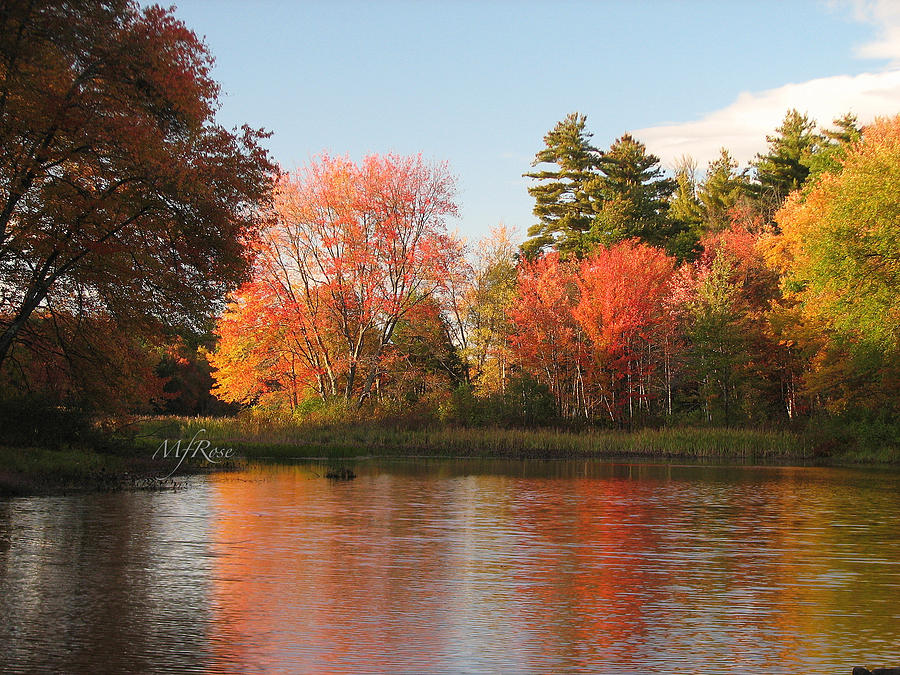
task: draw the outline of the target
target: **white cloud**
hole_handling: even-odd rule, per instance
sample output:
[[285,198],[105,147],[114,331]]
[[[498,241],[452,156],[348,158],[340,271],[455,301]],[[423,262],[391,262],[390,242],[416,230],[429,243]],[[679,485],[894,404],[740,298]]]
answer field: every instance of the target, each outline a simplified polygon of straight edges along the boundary
[[876,24],[876,36],[874,40],[858,47],[855,51],[856,55],[862,58],[881,59],[891,61],[893,65],[900,65],[900,4],[895,0],[854,0],[853,5],[855,19],[859,21]]
[[765,137],[779,125],[788,109],[795,108],[826,126],[835,118],[849,111],[854,113],[863,124],[873,121],[876,116],[889,116],[900,113],[900,69],[885,72],[821,78],[755,93],[744,92],[731,104],[696,121],[635,130],[633,135],[647,144],[649,150],[661,157],[663,164],[671,167],[680,156],[689,155],[697,161],[701,170],[718,155],[721,147],[725,146],[742,165],[766,148]]
[[850,4],[855,20],[875,25],[875,34],[872,40],[855,48],[855,55],[861,58],[882,60],[889,64],[886,70],[855,75],[842,75],[789,84],[761,92],[742,92],[734,102],[695,121],[647,128],[633,132],[636,137],[646,143],[650,151],[660,156],[664,164],[670,167],[684,154],[696,160],[701,170],[718,155],[721,147],[725,146],[740,163],[744,164],[766,148],[765,137],[779,125],[788,109],[795,108],[818,121],[820,125],[829,126],[833,119],[849,111],[855,113],[863,125],[872,121],[877,116],[890,116],[900,113],[900,0],[838,0],[830,4],[845,7]]

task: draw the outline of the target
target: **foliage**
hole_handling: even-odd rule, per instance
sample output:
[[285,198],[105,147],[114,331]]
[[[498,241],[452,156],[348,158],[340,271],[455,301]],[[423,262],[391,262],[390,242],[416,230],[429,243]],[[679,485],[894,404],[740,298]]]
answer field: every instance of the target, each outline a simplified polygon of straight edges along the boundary
[[597,197],[595,193],[601,153],[589,143],[591,135],[585,131],[586,117],[576,112],[570,114],[544,137],[545,147],[537,153],[533,165],[552,164],[557,166],[557,170],[545,170],[526,173],[525,176],[541,182],[528,188],[529,193],[535,200],[534,214],[541,221],[528,230],[529,239],[523,244],[523,251],[529,257],[534,258],[549,246],[566,254],[577,250],[582,235],[592,227]]
[[703,209],[698,198],[697,164],[690,157],[682,157],[676,165],[674,175],[675,188],[670,198],[668,216],[677,224],[678,234],[668,243],[668,251],[680,260],[692,260],[700,253],[699,241],[703,220]]
[[841,171],[842,162],[850,148],[862,138],[862,130],[855,115],[848,113],[834,120],[835,129],[823,130],[819,145],[809,160],[810,173],[808,179],[809,183],[814,184],[823,173],[836,173]]
[[[68,380],[90,379],[99,390],[103,378],[92,369],[112,346],[112,355],[101,372],[123,367],[127,378],[138,382],[143,375],[129,370],[109,336],[117,335],[129,345],[164,334],[167,329],[201,330],[225,293],[243,279],[249,266],[244,246],[262,221],[273,168],[259,142],[266,134],[246,128],[232,133],[214,123],[219,88],[209,75],[213,60],[204,44],[167,10],[126,1],[63,3],[41,0],[8,5],[0,15],[0,244],[0,366],[8,379],[14,369],[23,389],[42,386],[24,377],[30,370],[21,363],[39,363],[48,352],[52,362],[66,362]],[[81,355],[91,351],[93,359],[72,358],[74,343]]]
[[880,120],[866,130],[863,141],[848,150],[840,173],[824,174],[808,194],[795,193],[777,216],[783,233],[774,243],[789,288],[794,289],[809,312],[824,319],[847,342],[889,350],[897,347],[900,339],[900,201],[896,187],[900,182],[900,121],[899,117]]
[[452,304],[453,314],[458,323],[458,345],[467,370],[468,379],[481,396],[504,392],[509,374],[510,358],[509,341],[513,328],[509,316],[515,299],[517,272],[516,248],[509,230],[502,226],[495,229],[476,246],[475,264],[471,271],[473,276],[460,305]]
[[727,426],[733,421],[736,393],[746,360],[746,346],[745,327],[738,306],[739,285],[732,281],[735,265],[726,253],[716,255],[709,267],[702,270],[695,297],[686,307],[688,319],[686,333],[689,343],[688,362],[699,385],[699,396],[707,421],[721,421]]
[[719,232],[731,226],[733,210],[748,192],[749,184],[745,173],[737,173],[738,165],[726,148],[722,148],[719,158],[710,163],[703,183],[698,193],[698,199],[702,205],[704,228],[707,232]]
[[601,166],[603,176],[598,185],[602,201],[589,236],[589,244],[583,248],[588,251],[591,244],[602,243],[606,245],[629,238],[638,238],[652,246],[663,246],[679,232],[679,223],[668,218],[669,198],[675,188],[675,181],[664,176],[657,156],[647,153],[645,145],[626,133],[615,141],[602,157]]
[[773,214],[791,192],[802,188],[810,174],[810,161],[820,142],[820,136],[815,133],[815,121],[791,108],[786,114],[780,127],[776,129],[775,135],[767,136],[768,150],[766,154],[757,156],[754,166],[757,180],[752,189],[765,212]]
[[211,372],[212,368],[209,362],[208,336],[200,340],[190,337],[175,336],[159,349],[159,359],[155,368],[156,375],[164,380],[162,394],[156,404],[156,410],[161,413],[186,415],[213,414],[224,414],[236,412],[235,406],[229,406],[213,396],[211,390],[214,383]]
[[525,256],[532,259],[549,249],[559,252],[563,258],[588,255],[594,247],[636,237],[653,245],[666,245],[683,230],[681,222],[667,218],[669,198],[676,186],[675,181],[664,176],[657,156],[647,153],[645,145],[626,133],[615,141],[604,154],[589,144],[590,134],[585,131],[586,117],[573,112],[545,136],[545,148],[537,153],[534,164],[550,163],[558,165],[558,170],[532,172],[524,175],[542,182],[529,188],[529,192],[535,199],[534,213],[541,221],[528,230],[529,239],[521,246]]
[[514,327],[511,339],[511,347],[516,359],[523,369],[549,388],[554,397],[559,414],[564,417],[571,417],[584,408],[586,402],[583,381],[588,356],[583,335],[572,314],[576,299],[577,287],[574,281],[574,263],[561,261],[558,253],[549,253],[533,261],[525,261],[519,270],[517,299],[510,315]]
[[572,313],[590,341],[591,358],[589,376],[601,403],[614,421],[622,421],[626,410],[628,420],[632,421],[643,412],[650,414],[653,401],[665,387],[665,383],[658,383],[655,376],[668,344],[666,327],[669,323],[665,303],[675,262],[662,251],[634,240],[628,240],[607,248],[601,247],[581,263],[578,273],[579,300]]
[[[421,308],[442,295],[462,253],[461,244],[446,233],[445,217],[455,214],[453,183],[445,165],[429,166],[419,157],[387,156],[369,156],[360,164],[327,156],[280,180],[276,195],[277,221],[261,233],[253,279],[238,291],[219,323],[220,346],[212,361],[216,368],[217,390],[227,401],[250,402],[266,399],[293,409],[309,390],[323,399],[339,396],[360,406],[371,396],[380,394],[391,364],[397,368],[410,354],[397,354],[400,335],[430,329],[410,323],[428,318]],[[447,340],[447,327],[437,327]],[[441,357],[450,368],[447,355]]]

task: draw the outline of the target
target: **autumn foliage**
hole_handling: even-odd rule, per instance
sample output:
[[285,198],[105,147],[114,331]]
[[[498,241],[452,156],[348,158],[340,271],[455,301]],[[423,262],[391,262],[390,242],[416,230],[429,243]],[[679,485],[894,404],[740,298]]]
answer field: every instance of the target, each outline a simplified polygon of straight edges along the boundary
[[463,253],[460,244],[447,233],[445,220],[456,213],[452,179],[444,165],[430,166],[420,157],[388,156],[368,156],[359,165],[343,158],[322,157],[304,169],[282,177],[277,186],[275,200],[276,222],[261,233],[257,246],[253,279],[239,289],[219,323],[220,347],[214,358],[219,394],[227,400],[250,402],[273,396],[292,409],[310,392],[323,400],[339,397],[360,405],[385,383],[391,362],[403,367],[396,353],[394,338],[406,322],[439,322],[439,316],[422,310],[428,303],[439,302],[447,288],[448,273]]
[[[701,235],[694,259],[680,260],[636,237],[598,246],[579,256],[552,251],[535,257],[519,256],[502,229],[470,250],[446,233],[445,218],[456,212],[446,168],[429,166],[419,158],[369,157],[359,164],[327,156],[278,182],[275,223],[260,232],[253,278],[237,290],[218,324],[219,348],[213,358],[219,395],[226,400],[300,410],[311,400],[342,400],[360,408],[368,403],[422,404],[457,423],[603,423],[624,428],[672,421],[695,424],[767,424],[805,419],[818,409],[832,412],[887,403],[899,389],[895,322],[883,320],[896,314],[895,224],[887,217],[897,198],[874,184],[876,173],[894,167],[900,121],[881,121],[857,144],[847,146],[838,166],[786,200],[774,228],[744,200],[725,212],[728,222]],[[866,206],[873,196],[885,202],[876,212]]]
[[660,250],[631,239],[607,248],[602,247],[580,262],[563,263],[555,252],[524,264],[519,277],[519,296],[512,317],[517,329],[513,343],[519,361],[538,379],[546,382],[556,396],[560,411],[564,416],[589,418],[598,414],[616,422],[653,410],[652,404],[666,388],[656,377],[667,350],[665,301],[675,262]]
[[452,424],[667,425],[799,424],[807,420],[845,414],[896,415],[900,398],[900,118],[884,119],[862,129],[849,114],[821,133],[806,116],[792,110],[752,165],[742,171],[725,148],[701,178],[689,159],[669,178],[643,144],[626,133],[604,152],[590,145],[584,115],[572,114],[544,139],[548,146],[535,156],[535,216],[541,220],[521,247],[503,227],[471,246],[447,231],[457,209],[450,169],[415,156],[373,155],[360,160],[324,155],[292,173],[278,173],[261,144],[268,134],[250,128],[228,131],[215,122],[219,91],[207,46],[168,10],[124,0],[64,3],[40,0],[0,10],[0,397],[10,401],[36,391],[51,401],[40,410],[90,403],[105,410],[209,410],[208,383],[222,402],[303,417],[334,410],[347,417],[419,414]]
[[[0,363],[3,396],[39,391],[64,394],[62,401],[100,402],[94,390],[109,385],[107,400],[116,398],[116,381],[100,374],[119,370],[134,384],[142,381],[147,353],[174,335],[200,332],[221,307],[224,295],[246,277],[249,265],[246,246],[266,216],[273,168],[260,142],[267,134],[247,127],[229,132],[215,122],[219,89],[211,74],[213,60],[205,44],[168,10],[125,0],[65,3],[42,1],[4,3],[0,16]],[[47,387],[44,378],[42,364],[50,365],[59,386]]]

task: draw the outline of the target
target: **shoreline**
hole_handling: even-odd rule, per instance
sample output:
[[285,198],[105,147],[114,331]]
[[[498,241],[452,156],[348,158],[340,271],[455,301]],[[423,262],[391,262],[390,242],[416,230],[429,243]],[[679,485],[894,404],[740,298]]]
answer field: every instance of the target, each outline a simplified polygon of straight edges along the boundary
[[300,461],[342,463],[392,459],[416,461],[489,459],[519,461],[589,460],[639,463],[679,461],[693,465],[847,466],[894,467],[900,464],[900,448],[887,448],[875,452],[856,449],[834,452],[834,445],[817,446],[809,436],[790,432],[729,429],[679,428],[630,431],[588,430],[584,431],[471,428],[440,428],[412,431],[373,427],[314,428],[276,427],[238,430],[233,419],[208,430],[208,440],[215,446],[234,448],[234,459],[212,464],[199,457],[186,461],[169,477],[173,459],[153,459],[153,453],[168,433],[187,439],[210,424],[205,419],[183,418],[144,421],[145,429],[162,422],[162,426],[111,451],[69,447],[60,449],[0,447],[0,497],[44,495],[131,490],[163,490],[184,488],[191,476],[239,470],[251,462],[288,463]]

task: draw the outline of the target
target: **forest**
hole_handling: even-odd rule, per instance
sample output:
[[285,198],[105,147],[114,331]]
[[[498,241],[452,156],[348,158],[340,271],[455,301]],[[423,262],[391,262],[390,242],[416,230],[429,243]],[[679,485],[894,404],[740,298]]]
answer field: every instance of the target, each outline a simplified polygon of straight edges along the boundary
[[768,139],[768,151],[742,170],[727,151],[702,171],[686,157],[669,177],[641,142],[626,133],[605,150],[592,147],[585,116],[573,112],[548,132],[530,173],[537,222],[519,247],[503,226],[469,247],[447,234],[446,217],[454,212],[452,184],[447,167],[425,165],[420,158],[370,157],[360,164],[328,157],[278,180],[273,222],[257,242],[253,278],[236,291],[216,325],[217,347],[210,353],[215,395],[224,401],[306,417],[333,414],[335,402],[351,415],[420,417],[434,423],[502,425],[600,425],[630,428],[649,425],[800,425],[823,416],[891,420],[900,401],[898,348],[900,256],[896,218],[900,172],[900,118],[886,118],[862,128],[849,113],[825,129],[793,109]]
[[41,445],[137,415],[240,416],[322,426],[367,422],[404,428],[497,427],[609,428],[732,427],[826,431],[837,444],[850,432],[894,444],[900,424],[900,116],[887,115],[863,126],[851,113],[825,124],[792,109],[766,139],[767,150],[740,167],[726,148],[706,167],[686,157],[667,170],[640,140],[625,132],[606,149],[593,146],[586,115],[572,112],[535,142],[534,163],[522,168],[535,209],[522,242],[513,228],[499,225],[480,241],[466,242],[451,232],[458,206],[452,168],[417,156],[373,155],[357,161],[328,153],[293,171],[277,167],[262,146],[267,132],[246,127],[229,131],[214,122],[218,93],[207,47],[167,10],[121,2],[84,6],[74,19],[47,2],[3,13],[0,170],[0,444]]

